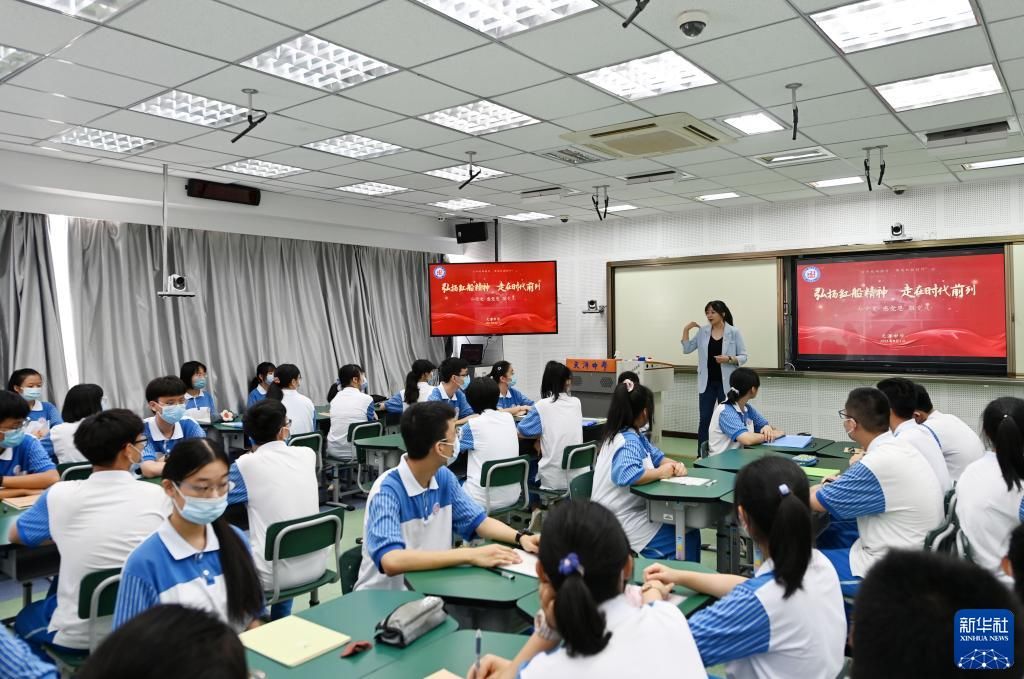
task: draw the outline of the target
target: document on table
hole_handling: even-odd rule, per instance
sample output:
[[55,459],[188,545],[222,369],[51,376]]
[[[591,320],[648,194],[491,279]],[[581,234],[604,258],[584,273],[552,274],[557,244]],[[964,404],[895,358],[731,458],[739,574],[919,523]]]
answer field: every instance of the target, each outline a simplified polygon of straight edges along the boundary
[[672,477],[667,479],[663,479],[664,482],[681,485],[698,487],[711,485],[715,483],[714,479],[699,478],[697,477],[681,476],[683,477]]
[[344,634],[297,616],[288,616],[242,633],[239,637],[245,647],[289,667],[294,667],[335,649],[349,642],[351,638]]
[[515,551],[522,560],[520,563],[499,566],[500,569],[506,571],[525,576],[535,578],[537,577],[536,566],[538,559],[536,555],[529,553],[522,549],[516,548]]
[[831,476],[838,476],[840,472],[840,469],[813,467],[801,467],[807,476],[813,478],[823,478]]
[[774,447],[780,447],[802,449],[810,445],[813,440],[813,436],[801,435],[785,435],[767,444]]

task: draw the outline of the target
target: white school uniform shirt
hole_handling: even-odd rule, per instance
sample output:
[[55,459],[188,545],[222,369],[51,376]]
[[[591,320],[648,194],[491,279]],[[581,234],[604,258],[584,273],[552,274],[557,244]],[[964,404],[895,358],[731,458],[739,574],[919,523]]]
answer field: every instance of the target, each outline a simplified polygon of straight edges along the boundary
[[818,549],[813,551],[800,588],[784,599],[785,588],[774,580],[772,559],[768,559],[757,570],[754,577],[742,583],[713,605],[694,614],[690,620],[691,630],[704,664],[708,666],[726,662],[726,675],[731,679],[834,679],[843,666],[847,627],[839,579],[831,562]]
[[952,480],[956,481],[970,464],[982,458],[985,453],[985,448],[978,434],[959,418],[953,415],[934,410],[929,415],[927,420],[921,426],[931,431],[935,436],[939,444]]
[[579,468],[568,475],[561,467],[564,450],[567,446],[582,443],[582,410],[580,400],[566,393],[562,393],[554,397],[546,397],[535,402],[534,407],[518,425],[519,431],[526,436],[535,436],[540,434],[541,448],[541,457],[538,464],[538,478],[542,489],[564,490],[567,488],[567,482],[587,471]]
[[[481,469],[485,462],[514,458],[519,455],[519,440],[514,417],[510,413],[496,410],[486,410],[477,417],[469,420],[460,430],[460,454],[469,456],[467,466],[467,477],[463,487],[468,495],[481,506],[487,507],[487,489],[482,487]],[[495,509],[503,508],[513,504],[520,496],[520,486],[508,486],[490,489],[490,508]]]
[[332,458],[352,458],[356,455],[353,445],[347,441],[349,426],[354,423],[363,423],[376,420],[376,416],[373,409],[373,397],[357,389],[352,387],[345,387],[337,392],[330,404],[330,414],[331,424],[326,443],[326,453]]
[[56,425],[50,430],[50,437],[57,460],[58,464],[74,462],[86,462],[88,461],[82,453],[75,447],[73,438],[79,426],[83,420],[73,422],[67,422]]
[[570,657],[563,646],[550,653],[537,655],[520,669],[519,676],[525,679],[562,679],[566,677],[585,677],[589,679],[621,679],[625,677],[671,677],[675,679],[702,679],[708,677],[685,617],[677,607],[667,602],[655,602],[636,607],[622,594],[598,605],[605,617],[605,627],[611,634],[607,646],[596,655]]
[[932,433],[911,419],[903,422],[892,431],[891,435],[903,442],[910,445],[920,452],[933,471],[943,492],[949,491],[952,487],[952,482],[944,457],[937,441]]
[[292,435],[306,434],[317,431],[315,406],[309,398],[294,389],[282,389],[282,402],[286,408],[287,416],[291,420],[290,431]]
[[[624,430],[602,446],[595,463],[591,500],[600,504],[613,513],[621,524],[633,551],[640,553],[659,531],[663,524],[649,521],[646,500],[630,492],[631,484],[640,475],[659,466],[664,457],[663,453],[634,431]],[[631,478],[618,478],[620,470],[632,470]],[[616,484],[616,479],[625,483]]]
[[1013,579],[1002,572],[1001,560],[1008,553],[1010,532],[1024,520],[1024,489],[1013,488],[1008,491],[1000,470],[996,454],[992,452],[986,452],[981,459],[968,466],[957,483],[957,496],[956,513],[960,521],[961,528],[967,537],[973,550],[972,560],[1009,586],[1013,586]]
[[737,438],[744,432],[739,430],[740,426],[748,433],[759,433],[764,427],[768,425],[768,421],[749,403],[741,408],[738,404],[730,404],[725,401],[716,405],[709,426],[709,434],[708,449],[709,455],[717,455],[731,449],[737,449],[742,447]]
[[[81,580],[90,573],[121,567],[133,550],[158,528],[171,511],[170,501],[160,486],[136,480],[128,471],[96,471],[86,480],[59,482],[48,489],[32,507],[19,517],[17,528],[21,540],[28,546],[35,546],[52,539],[61,555],[57,594],[57,605],[49,624],[49,631],[57,632],[53,643],[70,648],[88,649],[88,621],[78,617],[78,599]],[[110,618],[100,620],[101,635],[109,631]]]
[[[283,441],[273,441],[259,446],[254,453],[243,455],[232,465],[229,476],[234,485],[228,496],[231,504],[248,502],[249,540],[257,570],[266,591],[271,591],[273,586],[271,562],[264,559],[267,529],[271,524],[317,514],[319,510],[316,469],[316,454],[308,447],[290,447]],[[281,560],[279,567],[279,584],[282,589],[299,586],[317,579],[324,573],[327,556],[325,549],[311,554]]]

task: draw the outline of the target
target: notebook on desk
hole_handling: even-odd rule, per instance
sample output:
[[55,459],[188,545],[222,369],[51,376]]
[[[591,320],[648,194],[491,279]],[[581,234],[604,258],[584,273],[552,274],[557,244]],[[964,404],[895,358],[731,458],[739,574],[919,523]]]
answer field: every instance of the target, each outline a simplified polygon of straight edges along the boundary
[[499,566],[500,569],[506,571],[533,578],[538,578],[537,573],[536,566],[538,559],[537,555],[529,553],[517,547],[515,551],[521,559],[521,563],[503,565]]
[[36,494],[3,499],[3,504],[17,510],[22,510],[33,506],[42,494]]
[[785,435],[769,443],[770,446],[777,447],[800,449],[805,448],[810,445],[813,440],[813,436],[803,435]]
[[695,477],[684,476],[682,477],[672,477],[667,479],[663,479],[664,482],[680,485],[701,487],[702,486],[709,486],[715,483],[714,479],[701,478]]
[[288,667],[294,667],[340,647],[349,642],[352,637],[296,616],[288,616],[242,633],[239,637],[245,647]]

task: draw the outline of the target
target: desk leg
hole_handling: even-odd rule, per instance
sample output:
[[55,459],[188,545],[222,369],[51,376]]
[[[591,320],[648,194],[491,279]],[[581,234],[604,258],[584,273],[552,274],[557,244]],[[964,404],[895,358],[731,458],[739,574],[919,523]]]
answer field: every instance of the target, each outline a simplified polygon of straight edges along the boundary
[[686,531],[685,522],[685,504],[681,502],[677,502],[674,509],[675,517],[675,559],[679,561],[685,560],[685,535]]
[[22,592],[23,608],[29,606],[32,602],[32,581],[29,580],[22,583]]

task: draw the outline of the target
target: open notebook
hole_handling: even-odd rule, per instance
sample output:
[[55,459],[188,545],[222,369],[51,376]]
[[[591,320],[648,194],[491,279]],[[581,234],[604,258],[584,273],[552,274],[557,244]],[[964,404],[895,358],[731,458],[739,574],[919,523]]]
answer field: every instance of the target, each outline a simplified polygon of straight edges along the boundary
[[664,482],[680,485],[700,487],[713,485],[716,481],[713,479],[702,478],[696,477],[684,476],[682,477],[672,477],[661,480]]
[[322,626],[297,616],[288,616],[242,633],[239,637],[245,647],[289,667],[294,667],[342,646],[351,640],[349,636]]
[[521,563],[499,566],[500,569],[520,575],[537,578],[536,566],[538,559],[536,555],[529,553],[516,547],[515,551],[522,559]]

